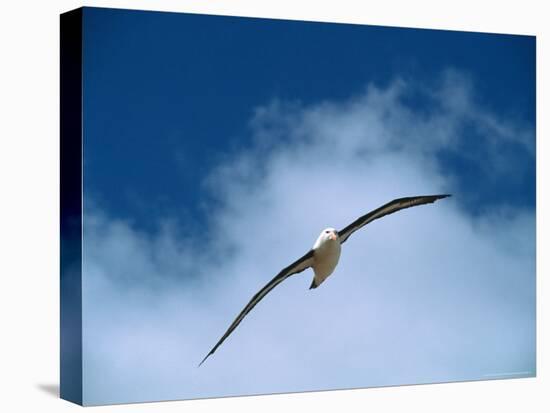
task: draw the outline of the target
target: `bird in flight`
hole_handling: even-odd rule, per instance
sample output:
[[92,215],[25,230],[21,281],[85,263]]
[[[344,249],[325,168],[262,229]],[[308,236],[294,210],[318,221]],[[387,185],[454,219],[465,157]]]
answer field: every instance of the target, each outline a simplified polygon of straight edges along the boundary
[[252,297],[248,303],[235,319],[216,344],[198,365],[202,365],[207,358],[212,355],[263,297],[278,285],[292,275],[300,273],[310,267],[314,270],[314,276],[309,289],[315,289],[333,272],[339,260],[342,244],[356,231],[371,222],[375,220],[403,209],[430,203],[450,196],[448,193],[439,195],[432,195],[408,197],[395,199],[372,211],[360,217],[340,231],[330,227],[323,230],[310,250],[300,258],[280,271],[277,275]]

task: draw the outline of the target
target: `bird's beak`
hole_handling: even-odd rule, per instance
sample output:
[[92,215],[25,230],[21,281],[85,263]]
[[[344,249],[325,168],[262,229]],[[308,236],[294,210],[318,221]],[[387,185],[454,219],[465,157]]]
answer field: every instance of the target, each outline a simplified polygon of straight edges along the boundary
[[335,233],[331,233],[330,238],[331,239],[335,241],[337,240],[337,237]]

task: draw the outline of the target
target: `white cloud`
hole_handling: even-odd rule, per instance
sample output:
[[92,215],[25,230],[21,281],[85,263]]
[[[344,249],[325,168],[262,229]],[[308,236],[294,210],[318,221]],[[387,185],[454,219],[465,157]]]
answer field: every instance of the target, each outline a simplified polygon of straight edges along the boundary
[[[512,140],[519,149],[531,154],[533,143],[529,130],[503,121],[475,102],[474,84],[458,73],[449,70],[435,89],[398,80],[386,88],[369,87],[363,92],[345,102],[325,102],[312,106],[276,101],[258,109],[250,123],[256,144],[217,167],[204,184],[216,205],[209,223],[209,241],[198,245],[167,222],[158,234],[139,233],[129,223],[115,221],[94,207],[85,218],[84,332],[85,336],[84,395],[88,404],[344,388],[487,378],[491,374],[534,371],[535,211],[506,207],[491,209],[474,219],[461,207],[461,193],[432,205],[407,210],[369,225],[346,242],[337,271],[319,288],[309,292],[310,270],[287,280],[266,297],[201,368],[196,367],[253,294],[287,264],[307,251],[323,227],[341,228],[360,215],[398,196],[457,191],[457,180],[436,157],[442,149],[464,157],[464,139],[464,124],[474,125],[487,150],[485,161],[491,165],[502,164],[500,148]],[[429,99],[431,111],[421,111],[408,99]],[[494,175],[507,177],[507,168],[493,168]],[[509,168],[522,168],[506,158]]]

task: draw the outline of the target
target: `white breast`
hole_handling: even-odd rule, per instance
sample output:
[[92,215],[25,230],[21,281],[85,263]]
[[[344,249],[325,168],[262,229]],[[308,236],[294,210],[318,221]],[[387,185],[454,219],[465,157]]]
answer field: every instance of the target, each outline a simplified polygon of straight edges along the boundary
[[341,250],[341,246],[339,240],[331,240],[325,242],[318,246],[315,250],[314,262],[312,266],[315,274],[315,282],[318,287],[329,275],[331,275],[338,263]]

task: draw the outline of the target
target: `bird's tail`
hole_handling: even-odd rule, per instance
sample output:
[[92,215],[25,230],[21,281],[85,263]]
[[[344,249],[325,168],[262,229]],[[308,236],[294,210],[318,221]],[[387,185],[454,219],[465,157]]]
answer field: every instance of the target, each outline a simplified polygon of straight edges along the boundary
[[314,289],[318,287],[318,284],[316,282],[315,277],[314,277],[310,286],[309,289]]

